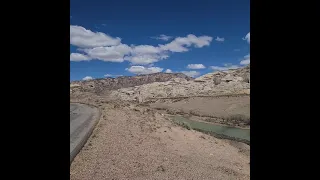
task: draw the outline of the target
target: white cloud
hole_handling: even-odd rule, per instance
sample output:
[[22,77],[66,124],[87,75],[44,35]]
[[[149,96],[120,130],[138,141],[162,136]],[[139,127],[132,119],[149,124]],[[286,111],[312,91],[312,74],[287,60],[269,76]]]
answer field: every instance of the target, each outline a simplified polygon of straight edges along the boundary
[[133,64],[138,65],[145,65],[154,63],[160,60],[165,59],[169,57],[164,51],[161,51],[159,47],[155,47],[150,45],[140,45],[138,46],[133,46],[132,48],[131,55],[125,57],[125,60],[127,60]]
[[124,76],[122,75],[116,75],[108,74],[103,75],[106,77],[113,77]]
[[87,76],[82,79],[83,80],[87,81],[85,80],[90,80],[94,79],[90,76]]
[[159,47],[155,47],[150,45],[141,45],[137,46],[134,46],[132,51],[134,52],[132,53],[139,54],[153,54],[160,53],[161,51]]
[[136,66],[132,66],[129,68],[124,69],[132,73],[137,74],[150,74],[155,73],[162,72],[163,68],[157,67],[152,67]]
[[206,36],[202,36],[198,37],[192,34],[190,34],[186,37],[178,37],[176,38],[171,42],[167,44],[163,45],[159,45],[161,50],[175,52],[184,52],[188,51],[187,47],[189,47],[192,45],[197,48],[200,48],[204,46],[209,46],[211,41],[212,41],[212,37]]
[[165,51],[178,52],[185,52],[189,50],[183,46],[185,45],[181,44],[180,44],[174,41],[171,42],[165,45],[159,45],[161,49]]
[[171,40],[170,39],[174,37],[170,36],[169,36],[162,34],[158,37],[152,37],[153,39],[157,39],[165,41]]
[[174,72],[170,69],[168,69],[164,72],[167,73],[172,73]]
[[247,41],[250,45],[250,31],[243,39],[243,40],[247,40]]
[[231,69],[236,69],[240,67],[236,65],[231,65],[227,64],[224,66],[210,66],[211,69],[217,71],[225,71]]
[[97,47],[90,49],[84,49],[84,50],[91,58],[100,60],[104,61],[117,62],[123,62],[124,60],[124,56],[131,52],[131,47],[125,44],[119,44],[121,45],[106,47]]
[[250,64],[250,59],[246,59],[244,60],[243,60],[239,63],[242,65],[246,65]]
[[243,57],[245,58],[239,63],[242,65],[246,65],[250,64],[250,54],[247,55]]
[[85,55],[78,53],[71,53],[70,56],[70,60],[73,61],[87,61],[91,60],[91,58]]
[[[129,46],[126,44],[122,44],[120,38],[114,38],[101,32],[93,32],[84,28],[80,26],[76,26],[70,25],[70,44],[74,45],[79,47],[77,51],[82,51],[87,54],[72,53],[70,59],[76,61],[82,61],[86,60],[88,61],[93,59],[105,61],[116,62],[122,62],[125,60],[129,61],[133,65],[145,65],[152,64],[161,60],[169,58],[170,52],[182,52],[189,51],[189,47],[201,48],[205,46],[209,46],[211,41],[212,41],[212,37],[206,36],[202,36],[198,37],[194,35],[190,34],[186,37],[178,37],[169,43],[165,44],[161,44],[157,46],[147,45]],[[170,36],[160,35],[162,39],[166,40],[171,38]]]
[[154,63],[159,61],[160,60],[168,58],[170,56],[165,55],[149,54],[142,54],[140,55],[128,56],[124,58],[132,63],[132,64],[137,65],[145,65]]
[[215,40],[219,42],[222,42],[226,40],[223,38],[221,38],[217,36],[217,38]]
[[160,60],[168,58],[167,51],[172,52],[185,52],[189,50],[187,47],[193,46],[197,48],[201,48],[204,46],[208,46],[212,40],[212,37],[206,36],[202,36],[198,37],[194,35],[190,34],[186,37],[178,37],[169,43],[163,45],[159,45],[159,47],[156,47],[148,45],[142,45],[133,47],[132,56],[133,57],[128,57],[127,59],[134,64],[139,64],[143,65],[156,62]]
[[207,68],[202,64],[188,64],[187,68],[190,69],[202,69]]
[[188,35],[189,40],[191,37],[191,42],[193,43],[196,48],[202,48],[204,46],[209,46],[211,41],[212,41],[212,37],[206,36],[200,36],[198,39],[196,36],[192,35]]
[[200,72],[194,71],[182,71],[180,72],[186,75],[191,77],[195,77],[200,75]]
[[101,32],[93,32],[84,28],[80,26],[70,25],[70,44],[74,45],[75,46],[86,48],[90,48],[102,46],[112,46],[119,45],[121,41],[122,40],[118,37],[114,38]]

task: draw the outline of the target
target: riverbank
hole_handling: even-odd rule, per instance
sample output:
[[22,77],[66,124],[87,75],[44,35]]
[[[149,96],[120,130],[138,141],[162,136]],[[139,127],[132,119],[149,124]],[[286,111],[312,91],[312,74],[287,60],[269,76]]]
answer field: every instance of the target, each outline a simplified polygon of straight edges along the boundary
[[191,120],[182,116],[174,115],[176,116],[169,116],[170,119],[175,123],[190,130],[191,129],[211,135],[217,138],[233,140],[234,141],[242,142],[247,144],[250,145],[250,129],[245,129],[241,128],[231,127],[223,125],[204,122],[199,121]]

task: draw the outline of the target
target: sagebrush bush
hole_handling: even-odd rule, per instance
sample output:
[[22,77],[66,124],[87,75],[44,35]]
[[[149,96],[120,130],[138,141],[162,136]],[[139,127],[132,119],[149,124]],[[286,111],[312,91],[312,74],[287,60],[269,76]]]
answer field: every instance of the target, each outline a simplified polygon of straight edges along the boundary
[[243,77],[243,82],[250,83],[250,75],[249,74],[245,74]]
[[213,80],[215,85],[219,85],[221,82],[221,78],[217,77],[214,77]]
[[237,121],[246,122],[247,124],[248,119],[250,124],[250,119],[244,115],[240,114],[235,114],[237,115],[231,115],[226,118],[228,120]]

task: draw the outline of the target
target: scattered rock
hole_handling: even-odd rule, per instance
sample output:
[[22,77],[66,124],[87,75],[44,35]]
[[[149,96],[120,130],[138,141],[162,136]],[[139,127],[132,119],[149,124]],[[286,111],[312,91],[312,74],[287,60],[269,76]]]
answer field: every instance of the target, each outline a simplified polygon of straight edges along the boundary
[[163,166],[161,164],[157,169],[157,171],[161,171],[164,172],[165,170]]

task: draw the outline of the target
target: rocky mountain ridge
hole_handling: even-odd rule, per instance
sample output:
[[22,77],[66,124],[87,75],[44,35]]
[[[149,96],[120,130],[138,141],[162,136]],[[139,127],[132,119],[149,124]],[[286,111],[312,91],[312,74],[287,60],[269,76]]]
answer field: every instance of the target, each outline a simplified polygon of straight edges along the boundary
[[114,90],[122,88],[126,88],[156,82],[165,82],[173,79],[176,78],[184,79],[188,81],[194,79],[181,73],[155,73],[153,74],[142,75],[134,76],[122,76],[115,78],[105,78],[97,79],[82,81],[74,81],[70,83],[70,92],[71,94],[84,92],[85,93],[93,93],[97,95],[101,95],[107,92],[107,91]]
[[213,96],[231,94],[250,94],[250,66],[247,67],[231,70],[221,72],[217,72],[209,73],[193,80],[188,80],[180,78],[175,78],[171,80],[164,82],[156,82],[133,87],[126,88],[122,88],[117,90],[111,91],[109,98],[118,99],[129,101],[133,101],[144,102],[151,99],[158,98],[169,98],[184,97],[207,96]]
[[219,71],[206,74],[195,79],[192,78],[180,73],[159,73],[144,75],[128,77],[109,78],[84,81],[75,81],[70,84],[70,92],[71,98],[76,97],[88,97],[93,95],[106,97],[109,99],[129,101],[136,101],[140,103],[156,98],[170,98],[183,97],[206,96],[216,96],[230,94],[250,94],[250,66],[246,66],[246,67],[224,71]]

